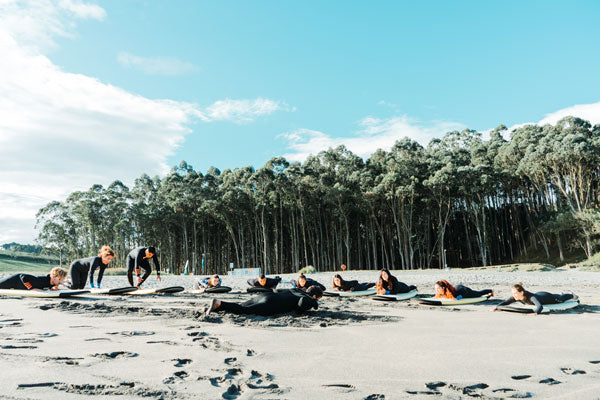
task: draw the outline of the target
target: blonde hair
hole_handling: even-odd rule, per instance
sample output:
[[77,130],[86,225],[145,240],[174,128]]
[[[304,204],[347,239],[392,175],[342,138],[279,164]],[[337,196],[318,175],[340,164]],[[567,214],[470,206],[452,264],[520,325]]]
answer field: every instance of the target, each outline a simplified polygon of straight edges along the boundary
[[100,250],[98,254],[98,256],[102,257],[103,256],[115,256],[115,253],[109,246],[105,245]]
[[67,272],[64,268],[58,267],[54,267],[50,272],[51,279],[52,278],[64,278],[67,276]]

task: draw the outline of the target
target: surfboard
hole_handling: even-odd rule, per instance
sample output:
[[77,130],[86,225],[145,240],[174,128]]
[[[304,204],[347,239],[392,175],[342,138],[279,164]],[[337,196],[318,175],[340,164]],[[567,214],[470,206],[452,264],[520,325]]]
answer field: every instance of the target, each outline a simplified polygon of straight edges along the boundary
[[0,289],[0,295],[11,296],[31,297],[38,298],[66,298],[89,293],[89,290],[58,290],[54,291],[46,290],[41,291],[31,290],[4,289]]
[[96,288],[90,289],[90,293],[92,294],[99,295],[116,295],[138,290],[136,287],[122,287],[120,288],[99,288],[101,289]]
[[400,301],[409,299],[415,297],[418,293],[419,292],[415,289],[406,293],[402,293],[389,295],[376,295],[372,297],[373,300],[384,301]]
[[231,291],[233,289],[230,287],[225,286],[221,286],[219,287],[215,287],[203,289],[194,289],[186,291],[188,293],[196,294],[211,293],[226,293]]
[[[548,313],[551,311],[558,311],[570,309],[577,307],[580,303],[579,300],[567,300],[567,301],[560,303],[544,305],[543,304],[541,312],[544,313]],[[497,306],[498,311],[503,311],[521,313],[534,313],[534,306],[533,306],[520,303],[516,305]]]
[[376,294],[376,288],[371,288],[373,289],[369,289],[361,291],[351,291],[347,292],[339,291],[328,290],[324,292],[325,297],[326,296],[333,297],[350,297],[367,296],[371,295]]
[[181,292],[185,290],[185,288],[181,286],[173,286],[171,287],[157,288],[139,289],[137,290],[124,293],[122,294],[133,295],[144,295],[153,294],[174,293]]
[[464,298],[459,300],[453,299],[428,298],[423,298],[419,299],[421,304],[430,305],[443,306],[462,305],[473,304],[483,302],[489,299],[489,296],[481,296],[483,297],[468,298]]
[[250,287],[246,289],[248,293],[258,293],[271,292],[275,291],[271,288],[257,287]]

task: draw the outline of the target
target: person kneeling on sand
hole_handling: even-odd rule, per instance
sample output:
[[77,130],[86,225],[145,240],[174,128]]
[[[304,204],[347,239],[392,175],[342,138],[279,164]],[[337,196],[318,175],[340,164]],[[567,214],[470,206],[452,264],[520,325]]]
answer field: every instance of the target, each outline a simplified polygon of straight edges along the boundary
[[278,276],[274,277],[276,278],[268,278],[264,275],[266,274],[262,274],[256,279],[250,279],[246,282],[252,287],[258,287],[268,289],[275,289],[281,280],[282,279]]
[[318,287],[322,290],[324,291],[326,289],[325,286],[318,282],[310,278],[308,278],[302,273],[300,273],[297,280],[296,281],[292,280],[291,282],[294,287],[298,289],[301,289],[306,290],[313,286],[317,286]]
[[401,282],[395,277],[393,276],[387,268],[383,268],[380,273],[379,279],[376,286],[377,290],[377,294],[383,295],[390,294],[408,293],[409,292],[416,289],[416,286],[412,285],[406,285],[405,283]]
[[375,286],[375,283],[369,282],[371,283],[360,283],[356,280],[346,281],[337,273],[333,278],[333,289],[337,291],[363,291]]
[[218,274],[213,275],[213,276],[202,279],[197,280],[194,285],[194,289],[198,290],[199,289],[204,289],[209,288],[220,287],[222,282]]
[[540,314],[543,308],[543,305],[547,305],[561,303],[570,300],[577,300],[578,296],[574,294],[554,294],[547,292],[541,292],[531,293],[523,288],[523,283],[521,282],[512,286],[512,297],[504,301],[491,309],[491,311],[496,311],[498,306],[508,305],[518,301],[524,304],[535,306],[534,310],[535,314]]
[[36,290],[46,289],[57,290],[59,286],[67,276],[67,273],[65,269],[59,267],[55,267],[50,272],[50,274],[46,275],[36,276],[28,274],[15,274],[0,281],[0,289]]
[[435,294],[434,298],[441,298],[455,300],[453,299],[459,300],[465,298],[473,298],[487,296],[493,296],[493,289],[486,289],[478,291],[473,290],[468,287],[462,285],[458,285],[455,287],[445,280],[440,280],[435,283]]
[[212,312],[229,312],[237,314],[252,314],[266,316],[292,312],[302,313],[313,308],[318,310],[318,299],[322,297],[323,292],[319,287],[313,286],[306,291],[295,289],[290,289],[277,292],[266,292],[258,295],[243,303],[234,303],[213,299],[210,305],[206,306],[204,310],[205,315],[209,315]]

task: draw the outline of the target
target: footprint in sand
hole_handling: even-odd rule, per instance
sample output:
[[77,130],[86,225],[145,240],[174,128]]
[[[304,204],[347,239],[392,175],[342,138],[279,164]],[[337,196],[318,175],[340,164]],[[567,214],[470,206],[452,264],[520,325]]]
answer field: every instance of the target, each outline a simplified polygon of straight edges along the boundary
[[36,349],[39,347],[35,346],[30,346],[22,345],[24,346],[18,345],[0,345],[0,349]]
[[586,374],[586,371],[573,369],[574,368],[560,368],[561,371],[566,374],[571,375],[575,375]]
[[192,362],[192,360],[190,359],[173,359],[170,361],[175,361],[177,362],[173,365],[176,367],[183,367],[183,366],[188,364]]
[[121,332],[109,332],[106,334],[112,335],[116,335],[127,336],[131,337],[132,336],[148,336],[153,335],[156,333],[152,331],[123,331]]
[[106,359],[128,358],[131,358],[136,357],[140,354],[136,353],[121,351],[115,351],[117,352],[105,353],[101,353],[91,354],[90,356],[92,357]]
[[87,339],[83,340],[85,341],[110,341],[110,339],[106,338],[89,338]]
[[165,384],[170,384],[183,381],[190,375],[185,371],[177,371],[170,377],[163,380],[164,385]]
[[233,399],[235,399],[241,395],[241,391],[239,386],[237,384],[233,384],[228,387],[227,391],[222,394],[223,398],[228,400]]
[[372,394],[364,398],[364,400],[385,400],[385,395],[381,394]]
[[229,358],[225,358],[224,361],[225,364],[230,365],[234,362],[237,361],[237,358],[233,357]]
[[482,396],[475,391],[485,389],[489,387],[490,386],[484,383],[479,383],[474,385],[464,386],[452,384],[451,384],[447,387],[453,390],[461,392],[463,394],[473,397],[480,397]]
[[250,349],[247,349],[247,354],[245,354],[249,357],[254,356],[256,354],[254,350]]
[[560,384],[561,382],[554,379],[550,377],[549,378],[543,379],[538,382],[544,384],[553,385]]
[[596,360],[592,361],[589,361],[589,363],[594,364],[600,364],[600,360]]
[[60,357],[59,357],[47,357],[42,360],[45,362],[54,362],[67,365],[79,365],[79,361],[77,360],[83,360],[83,358]]
[[516,380],[522,380],[527,379],[531,377],[530,375],[514,375],[516,376],[511,376],[511,379]]

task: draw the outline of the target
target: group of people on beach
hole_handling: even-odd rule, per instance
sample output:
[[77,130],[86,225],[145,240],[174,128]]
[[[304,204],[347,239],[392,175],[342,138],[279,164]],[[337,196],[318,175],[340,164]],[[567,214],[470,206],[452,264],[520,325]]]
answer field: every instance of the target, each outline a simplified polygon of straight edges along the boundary
[[[216,311],[230,312],[240,314],[272,315],[295,311],[299,313],[318,307],[318,300],[322,297],[326,289],[324,285],[300,273],[297,279],[290,281],[293,288],[275,291],[282,278],[278,276],[271,278],[261,274],[257,278],[248,280],[248,285],[256,291],[264,291],[244,303],[233,303],[214,299],[204,310],[206,314]],[[75,290],[84,289],[89,277],[90,288],[100,288],[104,272],[115,256],[115,252],[108,246],[103,246],[97,256],[74,260],[70,265],[69,271],[68,288]],[[416,286],[399,281],[388,269],[384,268],[380,272],[377,282],[360,282],[356,280],[344,280],[340,274],[334,274],[332,281],[332,290],[340,292],[357,292],[375,289],[377,295],[392,295],[406,293],[416,290]],[[160,267],[155,246],[134,248],[127,256],[127,276],[130,286],[139,288],[152,273],[151,259],[156,269],[157,280],[161,282]],[[0,281],[0,289],[40,290],[47,289],[55,290],[67,279],[67,270],[55,266],[47,275],[37,276],[26,274],[15,274]],[[554,294],[547,292],[529,293],[520,283],[512,286],[512,296],[490,310],[495,311],[497,307],[519,302],[533,306],[536,314],[541,313],[544,305],[554,304],[578,298],[575,294]],[[438,280],[434,286],[434,298],[456,300],[483,297],[490,297],[495,294],[492,289],[475,290],[463,285],[454,286],[445,280]],[[221,286],[222,280],[217,274],[197,281],[194,287],[198,289],[216,288]],[[97,279],[94,283],[94,273],[98,270]],[[137,277],[135,283],[133,277],[134,271]]]
[[[97,256],[74,260],[70,265],[67,279],[67,272],[64,268],[58,267],[53,268],[48,275],[37,276],[28,274],[15,274],[0,281],[0,289],[37,290],[49,289],[55,290],[66,281],[68,288],[74,290],[84,289],[89,278],[90,288],[100,288],[104,272],[115,256],[115,252],[108,246],[103,246]],[[127,257],[127,275],[130,286],[139,288],[152,272],[150,260],[152,260],[156,269],[157,280],[161,282],[160,267],[155,246],[139,247],[131,250]],[[95,270],[98,270],[97,279],[94,283]],[[135,271],[137,278],[135,283],[132,275]],[[143,276],[140,271],[144,270]]]

